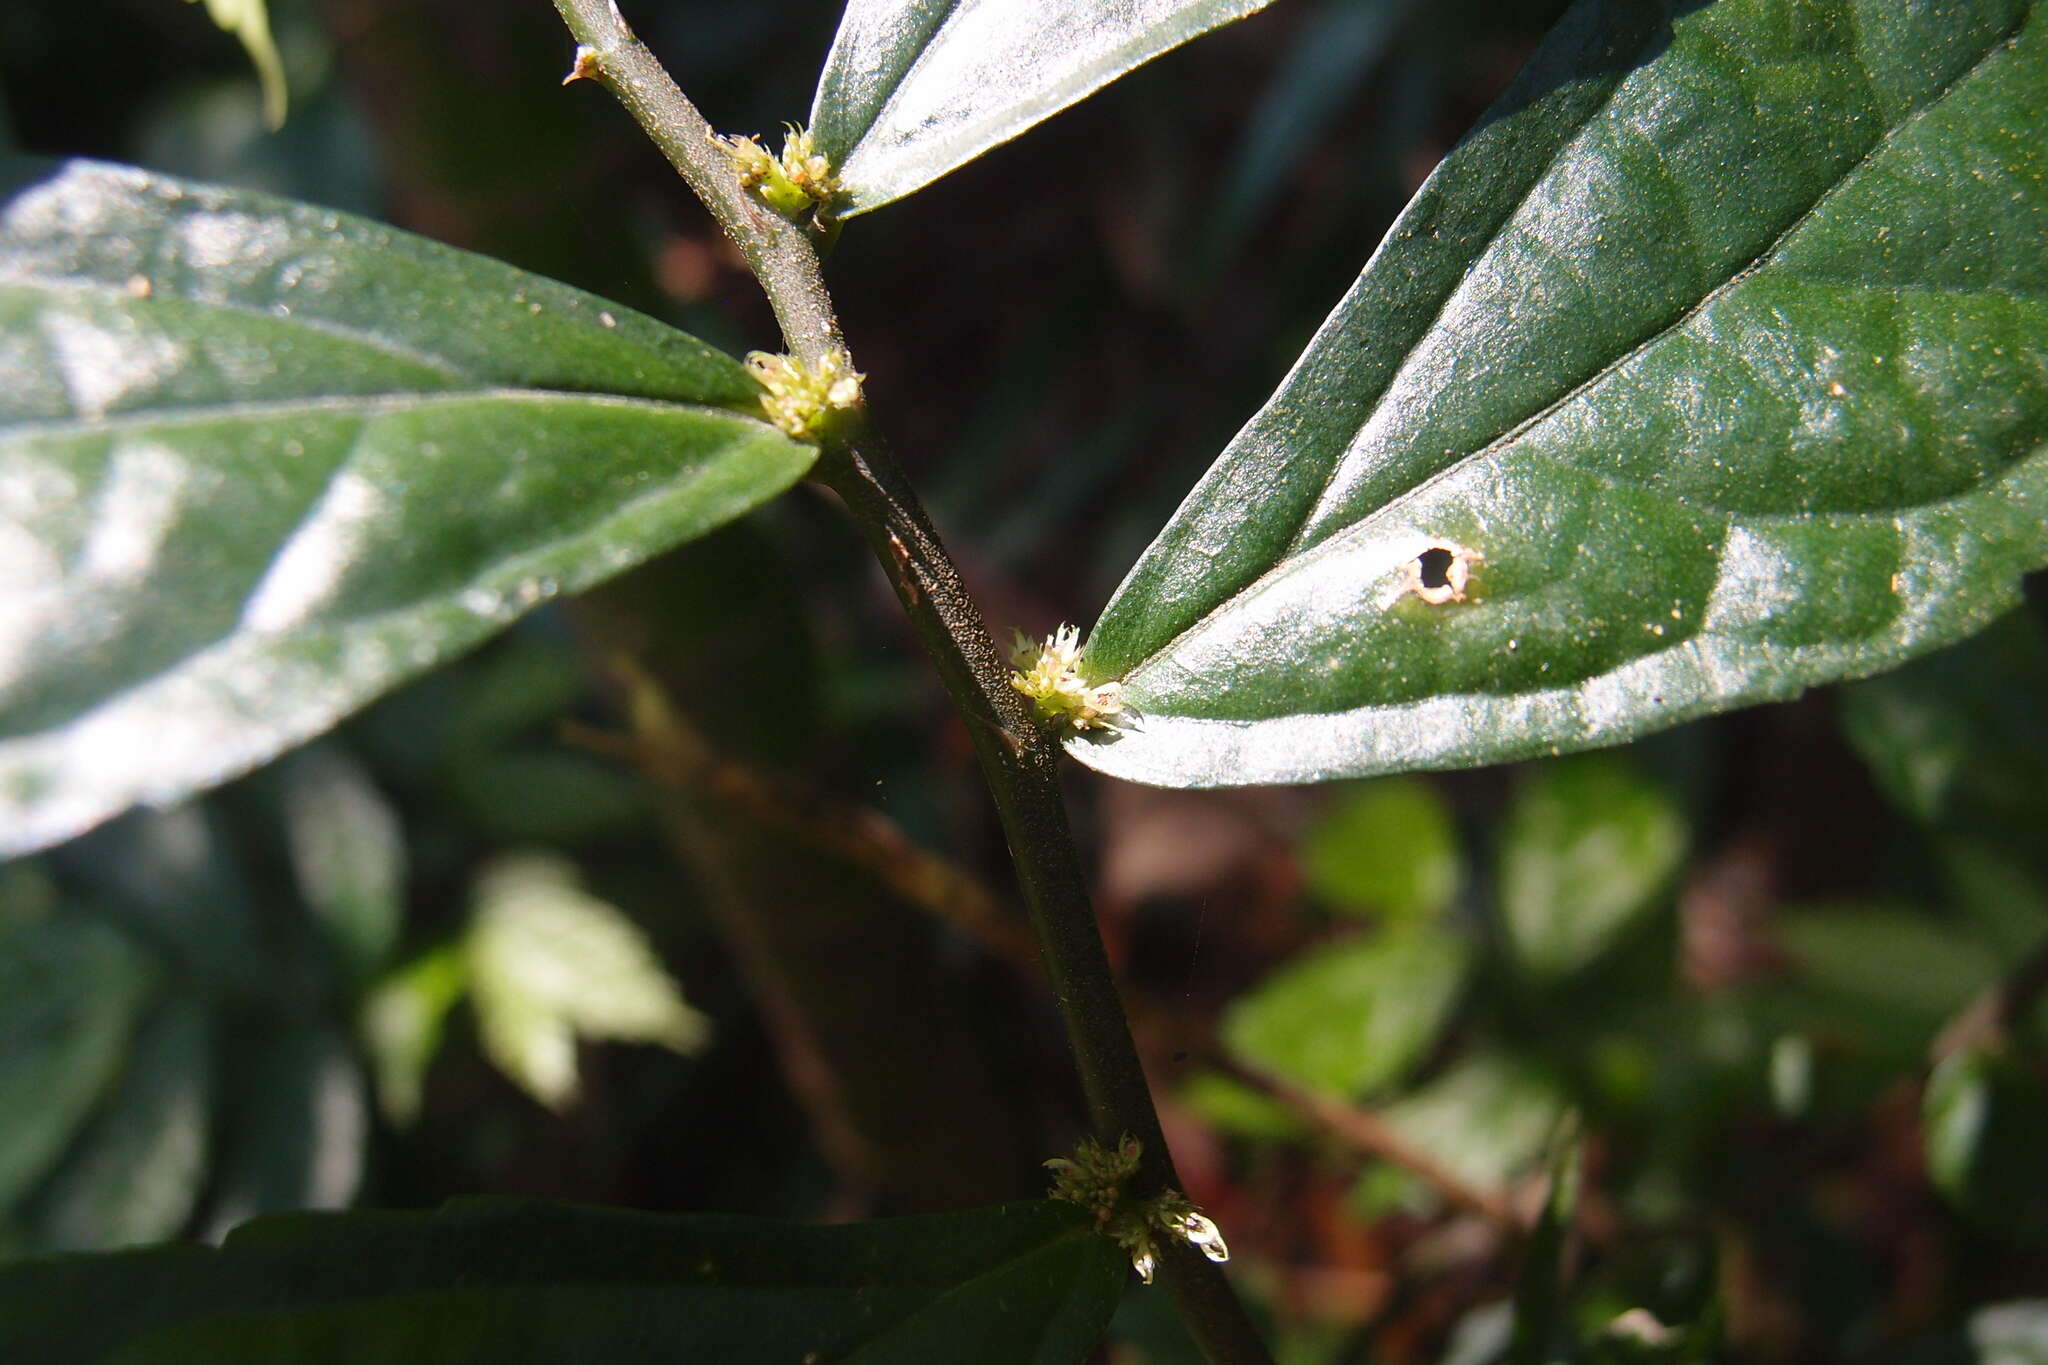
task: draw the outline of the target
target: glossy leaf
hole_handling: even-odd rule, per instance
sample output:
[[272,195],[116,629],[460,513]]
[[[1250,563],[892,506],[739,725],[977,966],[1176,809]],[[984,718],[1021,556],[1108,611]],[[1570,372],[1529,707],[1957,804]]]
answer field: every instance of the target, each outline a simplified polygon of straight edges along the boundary
[[1560,976],[1588,964],[1621,939],[1657,905],[1681,868],[1688,842],[1685,821],[1672,792],[1639,774],[1623,756],[1586,754],[1534,769],[1509,812],[1501,842],[1499,898],[1509,944],[1522,967],[1540,977]]
[[166,803],[240,772],[323,730],[369,699],[468,647],[558,592],[579,589],[739,514],[800,478],[814,455],[751,415],[753,383],[731,359],[646,317],[506,266],[332,212],[101,165],[9,162],[0,172],[0,586],[10,606],[0,618],[0,857],[66,838],[135,802]]
[[1459,940],[1435,924],[1401,925],[1370,936],[1347,939],[1304,953],[1233,1003],[1222,1024],[1223,1041],[1237,1059],[1295,1083],[1333,1095],[1353,1098],[1395,1082],[1415,1063],[1437,1035],[1454,1002],[1466,969],[1466,954]]
[[1110,6],[1091,0],[849,0],[814,97],[810,127],[847,186],[849,213],[859,213],[903,197],[1081,99],[1124,73],[1213,28],[1258,11],[1272,0],[1128,0]]
[[1122,584],[1087,645],[1094,676],[1121,679],[1143,726],[1069,747],[1104,772],[1168,786],[1287,782],[1510,759],[1616,742],[1694,716],[1877,670],[1970,633],[2016,601],[2019,576],[2048,560],[2048,14],[2032,0],[1901,6],[1889,0],[1814,0],[1790,10],[1772,0],[1583,0],[1571,10],[1502,102],[1430,178],[1276,395],[1234,441]]
[[732,1217],[672,1217],[560,1205],[491,1200],[450,1206],[434,1214],[308,1214],[263,1219],[237,1230],[218,1251],[181,1246],[125,1255],[53,1259],[0,1269],[0,1355],[50,1365],[107,1361],[401,1360],[423,1364],[487,1359],[507,1365],[552,1365],[571,1360],[747,1360],[905,1362],[972,1360],[989,1365],[1052,1365],[1085,1360],[1128,1278],[1127,1261],[1077,1208],[1044,1202],[874,1223],[814,1228]]

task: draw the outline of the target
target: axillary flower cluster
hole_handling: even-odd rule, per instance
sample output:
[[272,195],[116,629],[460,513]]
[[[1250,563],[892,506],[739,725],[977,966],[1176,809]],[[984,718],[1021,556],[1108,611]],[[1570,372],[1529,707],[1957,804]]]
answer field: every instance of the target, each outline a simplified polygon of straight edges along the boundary
[[1010,660],[1019,671],[1012,676],[1012,686],[1032,699],[1041,718],[1079,731],[1111,729],[1129,723],[1118,681],[1091,685],[1081,674],[1081,649],[1077,627],[1064,623],[1040,645],[1019,631],[1014,631]]
[[713,141],[735,161],[742,187],[752,190],[784,217],[796,219],[809,211],[826,218],[844,190],[830,159],[817,151],[813,134],[790,123],[779,158],[769,153],[757,135],[713,135]]
[[796,439],[814,443],[820,441],[838,414],[856,407],[861,401],[864,376],[853,368],[846,351],[836,347],[826,351],[815,364],[807,366],[799,357],[755,351],[746,356],[746,366],[763,390],[761,404],[769,419],[779,428]]
[[1230,1253],[1218,1227],[1179,1192],[1170,1189],[1144,1201],[1130,1200],[1125,1187],[1136,1171],[1142,1146],[1126,1133],[1114,1150],[1088,1139],[1079,1144],[1072,1158],[1053,1158],[1043,1164],[1056,1174],[1050,1197],[1079,1205],[1092,1213],[1100,1230],[1111,1237],[1131,1256],[1133,1266],[1144,1282],[1151,1283],[1158,1263],[1161,1237],[1183,1240],[1199,1249],[1213,1262],[1227,1262]]

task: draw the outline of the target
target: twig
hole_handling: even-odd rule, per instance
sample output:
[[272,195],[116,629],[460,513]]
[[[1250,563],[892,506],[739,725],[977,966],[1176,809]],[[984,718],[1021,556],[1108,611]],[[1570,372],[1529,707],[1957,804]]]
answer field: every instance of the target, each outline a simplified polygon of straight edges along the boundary
[[[1098,1138],[1112,1143],[1126,1133],[1141,1143],[1142,1157],[1132,1193],[1143,1198],[1179,1184],[1104,950],[1057,782],[1058,745],[1040,726],[1027,701],[1009,685],[1009,671],[924,510],[862,408],[823,447],[816,477],[840,495],[871,545],[968,730],[1001,820]],[[814,247],[803,230],[749,199],[728,156],[713,144],[711,127],[622,20],[612,0],[554,0],[581,47],[573,74],[597,78],[621,100],[737,243],[771,301],[790,351],[810,364],[844,345]],[[1271,1358],[1225,1278],[1204,1256],[1187,1251],[1164,1258],[1168,1286],[1197,1343],[1215,1365],[1267,1365]]]
[[1296,1087],[1287,1081],[1228,1062],[1224,1066],[1240,1080],[1263,1091],[1304,1120],[1366,1155],[1399,1167],[1429,1185],[1448,1202],[1518,1234],[1526,1230],[1504,1192],[1483,1190],[1468,1181],[1412,1144],[1381,1117],[1367,1109]]
[[565,736],[581,748],[627,763],[652,780],[675,791],[711,799],[867,872],[901,899],[966,934],[1028,973],[1037,973],[1040,964],[1031,935],[969,872],[916,844],[886,815],[870,808],[840,802],[718,754],[637,664],[621,659],[615,668],[628,692],[632,733],[618,734],[574,722],[565,727]]
[[1936,1063],[1972,1047],[1995,1045],[2004,1040],[2024,1019],[2048,988],[2048,940],[2041,941],[2011,972],[1976,997],[1939,1031],[1930,1050],[1930,1062]]

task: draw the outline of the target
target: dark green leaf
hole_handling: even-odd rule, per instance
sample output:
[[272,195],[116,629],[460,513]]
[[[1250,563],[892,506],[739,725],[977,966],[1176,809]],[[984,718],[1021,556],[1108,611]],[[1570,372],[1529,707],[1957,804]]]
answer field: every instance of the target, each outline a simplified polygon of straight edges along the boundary
[[814,99],[810,123],[821,150],[831,157],[848,189],[848,213],[859,213],[903,197],[1081,99],[1126,72],[1197,36],[1262,8],[1272,0],[1134,0],[1109,6],[1076,2],[1019,4],[1012,0],[849,0]]
[[369,1129],[369,1103],[363,1071],[343,1039],[330,1029],[316,1024],[270,1022],[261,1036],[245,1039],[226,1082],[237,1092],[222,1132],[222,1156],[213,1179],[214,1191],[206,1222],[216,1235],[261,1213],[344,1207],[354,1198],[361,1179]]
[[181,1231],[197,1204],[205,1178],[213,1106],[215,1028],[205,1006],[190,1000],[176,1000],[153,1013],[138,1031],[119,1089],[76,1137],[63,1162],[35,1198],[29,1220],[39,1246],[48,1249],[105,1249],[166,1239]]
[[2048,1185],[2041,1177],[2043,1139],[2048,1132],[2048,1084],[2015,1056],[1980,1048],[1967,1048],[1942,1060],[1930,1075],[1923,1103],[1927,1163],[1934,1184],[1967,1218],[2003,1236],[2029,1244],[2048,1244]]
[[728,1217],[671,1217],[559,1205],[493,1201],[454,1205],[434,1214],[291,1215],[259,1220],[233,1233],[218,1252],[190,1248],[33,1262],[0,1271],[0,1355],[50,1365],[92,1362],[351,1360],[502,1362],[767,1360],[870,1363],[972,1360],[990,1365],[1046,1365],[1083,1360],[1108,1321],[1127,1276],[1127,1259],[1073,1207],[1045,1202],[867,1224],[807,1227]]
[[1897,1031],[1901,1043],[1922,1046],[1939,1026],[2000,975],[1997,955],[1989,948],[1930,915],[1882,905],[1845,905],[1786,912],[1773,928],[1799,976],[1801,987],[1826,1002],[1844,1005],[1874,1023],[1880,1022]]
[[0,916],[0,1117],[0,1214],[54,1165],[90,1111],[115,1082],[127,1058],[130,1033],[145,998],[151,975],[143,957],[121,933],[78,912],[54,912],[26,925]]
[[1435,1039],[1463,981],[1467,958],[1463,943],[1438,925],[1428,922],[1396,926],[1367,937],[1349,938],[1305,953],[1233,1003],[1222,1024],[1222,1037],[1233,1055],[1245,1063],[1304,1086],[1338,1096],[1355,1097],[1397,1080]]
[[652,320],[536,276],[339,214],[102,165],[13,163],[0,170],[0,579],[11,607],[0,621],[0,855],[63,839],[135,802],[165,803],[249,768],[331,725],[367,700],[464,649],[558,592],[574,591],[742,513],[803,475],[814,455],[751,415],[753,383],[734,361]]
[[[1500,104],[1432,176],[1273,400],[1236,439],[1123,583],[1088,644],[1092,673],[1123,680],[1142,727],[1070,745],[1092,767],[1165,786],[1294,781],[1514,758],[1614,742],[1694,716],[1877,670],[1966,635],[2015,602],[2020,575],[2048,561],[2048,28],[2034,0],[1959,0],[1955,3],[1581,0]],[[1470,569],[1464,602],[1423,598],[1455,563]]]
[[1668,789],[1641,776],[1625,758],[1613,755],[1586,755],[1539,767],[1530,774],[1509,813],[1501,844],[1499,893],[1509,941],[1523,968],[1545,978],[1568,973],[1594,960],[1660,903],[1682,864],[1688,840],[1682,812]]
[[1446,910],[1458,891],[1461,867],[1459,845],[1451,814],[1436,790],[1421,779],[1399,779],[1369,784],[1339,798],[1305,835],[1300,853],[1309,890],[1329,908],[1354,913],[1381,913],[1396,919],[1413,919]]
[[405,849],[398,817],[358,764],[330,746],[315,746],[285,767],[283,813],[290,856],[301,896],[343,966],[342,979],[354,985],[380,968],[394,947],[404,919]]

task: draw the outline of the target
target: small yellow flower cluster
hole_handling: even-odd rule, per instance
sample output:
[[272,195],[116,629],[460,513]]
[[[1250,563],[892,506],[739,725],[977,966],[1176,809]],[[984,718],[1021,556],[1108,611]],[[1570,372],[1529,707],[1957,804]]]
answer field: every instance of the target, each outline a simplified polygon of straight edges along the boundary
[[758,135],[713,136],[713,140],[735,161],[743,187],[755,190],[776,212],[793,219],[814,208],[820,215],[827,214],[844,189],[829,159],[817,151],[812,133],[788,124],[781,157],[772,156],[762,144]]
[[770,420],[791,437],[813,443],[821,439],[836,412],[853,408],[861,402],[863,375],[852,368],[850,358],[843,349],[835,348],[824,353],[813,370],[795,357],[754,351],[746,357],[746,365],[764,391],[761,403]]
[[1143,1203],[1127,1204],[1124,1186],[1136,1172],[1142,1146],[1126,1133],[1113,1151],[1091,1140],[1081,1141],[1072,1158],[1052,1158],[1043,1164],[1056,1173],[1050,1197],[1079,1205],[1092,1213],[1100,1231],[1114,1239],[1132,1258],[1133,1266],[1144,1282],[1151,1283],[1157,1267],[1160,1235],[1182,1239],[1201,1250],[1212,1262],[1227,1262],[1230,1254],[1218,1227],[1177,1191],[1168,1190]]
[[1019,671],[1012,676],[1012,686],[1032,699],[1041,717],[1081,731],[1114,728],[1125,720],[1120,683],[1114,681],[1091,686],[1080,673],[1081,653],[1077,628],[1064,623],[1040,645],[1016,630],[1010,660]]

